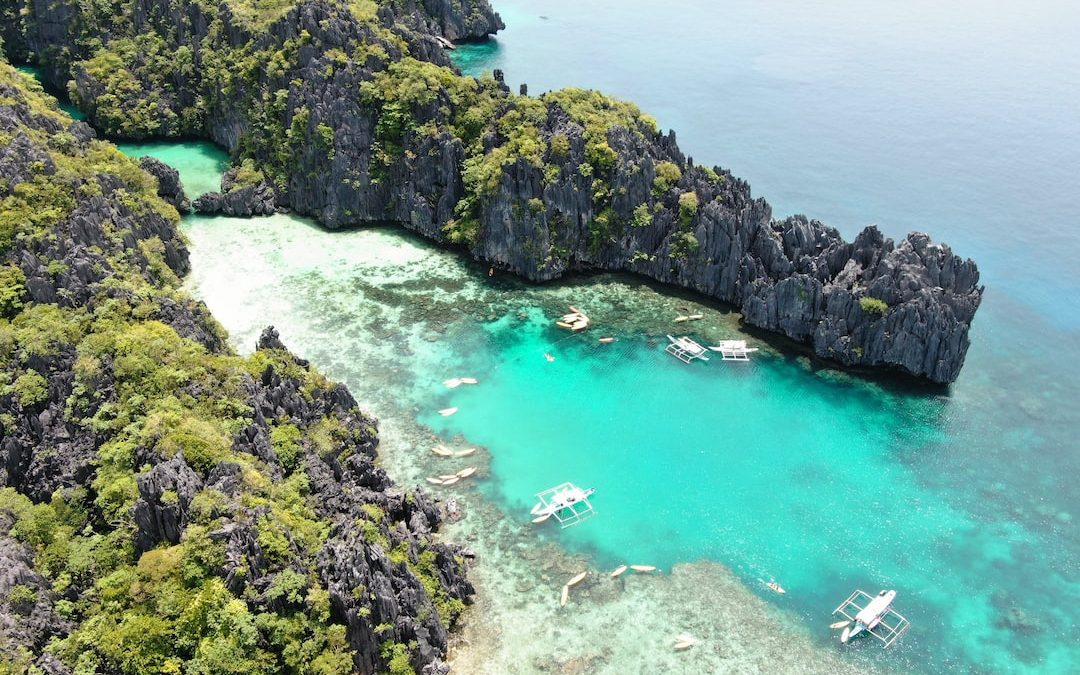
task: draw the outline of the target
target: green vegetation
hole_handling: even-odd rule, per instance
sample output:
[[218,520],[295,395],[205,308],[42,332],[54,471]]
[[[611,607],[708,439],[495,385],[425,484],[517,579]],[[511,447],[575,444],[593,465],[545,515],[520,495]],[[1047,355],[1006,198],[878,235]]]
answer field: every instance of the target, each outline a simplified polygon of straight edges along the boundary
[[689,227],[699,208],[699,199],[696,192],[685,192],[680,195],[678,200],[679,206],[679,219],[682,227]]
[[859,299],[859,304],[862,311],[869,314],[884,315],[887,311],[889,307],[887,303],[880,299],[868,296],[864,296]]
[[656,164],[653,186],[654,194],[661,195],[676,186],[682,177],[682,172],[676,164],[668,161],[662,161]]
[[[12,523],[9,534],[31,551],[35,567],[57,595],[56,610],[72,621],[72,631],[46,648],[75,673],[350,673],[354,664],[344,627],[331,618],[329,592],[321,586],[315,559],[330,534],[331,524],[318,516],[301,459],[306,450],[341,459],[375,433],[371,426],[355,430],[334,413],[310,423],[279,419],[269,425],[270,442],[286,475],[282,479],[258,457],[235,449],[234,440],[253,423],[250,382],[270,368],[309,402],[331,386],[327,379],[282,352],[264,350],[246,358],[211,351],[156,318],[164,300],[176,307],[192,306],[165,260],[165,234],[129,244],[138,224],[154,221],[166,232],[179,221],[175,210],[157,197],[155,181],[109,144],[99,141],[78,142],[66,131],[55,132],[41,120],[70,124],[43,94],[5,65],[0,65],[0,85],[20,93],[0,106],[20,105],[31,123],[19,129],[49,157],[26,181],[0,189],[0,399],[5,400],[5,428],[21,408],[46,403],[53,374],[68,374],[58,405],[72,431],[96,439],[92,478],[84,485],[60,489],[40,504],[9,487],[0,489],[0,523]],[[103,197],[112,204],[111,219],[100,222],[102,246],[95,248],[99,276],[84,307],[29,302],[24,275],[14,262],[35,251],[58,251],[50,242],[69,235],[65,218],[76,202],[87,196]],[[180,539],[141,553],[135,548],[137,477],[151,469],[136,457],[181,457],[204,480],[224,462],[236,467],[237,493],[229,497],[207,486],[191,497],[180,490],[165,490],[157,499],[164,508],[181,508],[189,498],[188,521]],[[227,565],[224,542],[210,535],[228,522],[252,528],[265,560],[266,590],[234,593],[226,584]],[[435,552],[423,551],[410,566],[447,622],[461,610],[461,601],[449,597],[433,566]],[[392,524],[378,506],[363,509],[373,537],[387,541]],[[408,672],[410,645],[393,646],[387,660],[391,671]],[[3,601],[22,608],[38,600],[35,589],[17,585]],[[238,170],[238,183],[258,181],[260,170],[249,161]],[[231,575],[240,584],[253,572],[246,557]],[[52,276],[66,269],[55,260],[42,262]],[[172,245],[183,246],[174,229]]]

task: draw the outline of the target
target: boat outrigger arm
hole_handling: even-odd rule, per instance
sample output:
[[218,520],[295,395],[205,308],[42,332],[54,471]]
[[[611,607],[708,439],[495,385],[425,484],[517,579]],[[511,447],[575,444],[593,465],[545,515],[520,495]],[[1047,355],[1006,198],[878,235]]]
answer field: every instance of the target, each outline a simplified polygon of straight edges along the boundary
[[872,596],[860,590],[855,590],[832,614],[839,614],[855,624],[853,626],[845,627],[841,636],[841,642],[846,643],[852,638],[865,632],[881,641],[886,648],[893,644],[910,627],[910,622],[892,608],[892,603],[896,596],[896,590],[881,590],[877,596]]
[[531,514],[536,517],[533,522],[541,522],[549,518],[553,517],[565,528],[579,523],[596,514],[588,498],[596,492],[594,488],[583,489],[567,482],[535,494],[539,500],[531,510]]

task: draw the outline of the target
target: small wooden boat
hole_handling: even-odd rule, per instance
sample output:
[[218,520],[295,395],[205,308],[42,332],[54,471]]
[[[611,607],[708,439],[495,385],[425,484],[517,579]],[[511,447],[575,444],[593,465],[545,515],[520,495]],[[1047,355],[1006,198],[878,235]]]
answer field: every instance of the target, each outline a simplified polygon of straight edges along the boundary
[[583,314],[583,312],[575,307],[573,306],[569,306],[569,310],[574,313],[579,314]]
[[621,575],[628,570],[628,565],[620,565],[610,574],[611,578],[615,578]]
[[461,384],[474,385],[478,383],[478,379],[469,377],[464,377],[460,379]]
[[454,484],[460,480],[460,478],[456,476],[455,476],[451,478],[443,481],[443,485],[450,485]]
[[585,318],[583,315],[576,313],[572,313],[570,314],[566,314],[560,319],[565,322],[571,323],[578,320]]
[[675,637],[675,641],[678,642],[696,643],[696,638],[687,634],[680,634]]
[[655,571],[657,569],[655,566],[645,565],[631,565],[630,568],[636,572],[643,573],[647,573]]
[[684,651],[690,649],[694,643],[690,642],[677,642],[674,646],[674,651]]
[[557,320],[556,325],[562,328],[568,329],[572,329],[573,327],[571,324],[563,321],[558,321]]
[[849,640],[851,636],[851,627],[845,627],[841,635],[840,639],[841,643],[846,644]]
[[477,471],[476,467],[469,467],[456,473],[459,478],[465,478],[472,475]]
[[437,455],[445,457],[453,456],[454,452],[442,444],[438,444],[432,448],[432,452]]
[[433,484],[437,485],[441,485],[443,482],[443,480],[439,478],[428,477],[427,479],[426,477],[427,482]]
[[607,344],[611,343],[615,341],[615,337],[603,337],[598,340],[598,342],[603,344]]
[[845,621],[840,621],[832,623],[830,626],[831,629],[839,629],[847,627],[851,622],[850,620],[843,620]]
[[691,314],[687,316],[687,319],[693,321],[702,319],[704,315],[702,314]]
[[572,587],[576,585],[582,581],[587,577],[588,572],[581,572],[568,581],[566,585],[568,587]]
[[438,414],[445,417],[450,416],[456,413],[459,409],[456,407],[452,407],[444,409],[438,411]]
[[683,322],[685,322],[689,320],[689,316],[679,316],[674,319],[674,322],[678,323]]
[[560,602],[560,606],[565,606],[567,603],[569,595],[569,586],[564,585],[561,590]]
[[467,448],[467,449],[457,452],[455,456],[459,457],[463,457],[471,455],[476,452],[476,448]]
[[589,322],[586,320],[579,320],[571,325],[570,327],[572,331],[577,332],[583,330],[589,326]]
[[774,581],[771,581],[766,584],[768,588],[779,594],[787,594],[784,588]]
[[441,475],[438,477],[444,481],[454,478],[458,477],[456,473],[454,474]]
[[450,388],[455,388],[462,384],[462,380],[458,378],[454,378],[443,381],[443,385]]
[[548,513],[543,515],[536,518],[532,519],[531,523],[541,523],[547,520],[551,517],[552,513]]

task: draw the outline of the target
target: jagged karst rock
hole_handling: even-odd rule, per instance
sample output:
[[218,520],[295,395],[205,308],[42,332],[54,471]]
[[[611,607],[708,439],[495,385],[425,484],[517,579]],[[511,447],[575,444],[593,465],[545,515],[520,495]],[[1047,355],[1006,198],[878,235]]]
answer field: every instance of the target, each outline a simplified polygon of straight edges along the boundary
[[142,551],[149,550],[160,542],[178,543],[187,522],[187,517],[191,502],[203,485],[202,481],[192,468],[185,462],[181,455],[153,466],[149,472],[138,477],[139,498],[134,507],[134,516],[138,531],[136,537],[136,547]]
[[33,653],[41,650],[53,637],[65,635],[71,624],[55,612],[53,593],[48,582],[33,569],[33,554],[22,544],[6,535],[11,525],[9,515],[0,511],[0,658],[13,658],[17,648],[22,647]]
[[[388,115],[402,114],[394,107],[383,113],[364,93],[366,85],[404,58],[400,41],[385,40],[374,28],[324,0],[303,0],[256,36],[224,10],[191,3],[192,31],[181,36],[154,23],[152,13],[139,8],[132,14],[144,29],[156,28],[169,46],[201,50],[230,48],[236,44],[287,45],[299,35],[311,36],[283,74],[232,80],[233,96],[190,75],[174,95],[153,100],[170,104],[202,95],[206,104],[200,132],[236,153],[243,147],[247,163],[234,168],[221,193],[206,194],[194,204],[201,213],[265,214],[282,204],[331,228],[394,221],[437,241],[449,243],[462,203],[470,204],[474,233],[462,238],[475,259],[534,281],[547,281],[578,270],[630,271],[735,305],[749,323],[810,345],[816,355],[853,367],[887,367],[939,382],[953,382],[964,364],[970,325],[983,293],[976,266],[918,232],[896,243],[871,226],[849,244],[833,229],[801,215],[776,221],[767,202],[753,197],[747,184],[722,169],[697,166],[680,152],[674,133],[661,134],[641,117],[607,127],[604,140],[612,155],[598,165],[595,130],[558,95],[543,97],[546,115],[531,120],[544,147],[542,159],[508,156],[482,195],[462,180],[471,151],[455,133],[455,98],[440,87],[404,112],[417,132],[402,131],[388,153],[383,138]],[[380,27],[393,29],[414,58],[446,65],[446,56],[431,35],[454,39],[481,37],[502,25],[487,3],[426,0],[378,8]],[[281,163],[279,145],[251,141],[269,132],[263,101],[281,91],[270,134],[290,134],[289,160]],[[487,155],[504,151],[511,140],[489,126],[478,140]],[[516,107],[501,72],[493,73],[503,115]],[[57,30],[29,18],[28,45]],[[276,165],[283,174],[272,182],[250,179],[257,167]],[[92,98],[100,85],[76,77],[76,86]],[[184,109],[158,107],[167,124]],[[355,52],[360,44],[365,58],[340,60],[337,54]],[[875,300],[885,303],[885,312],[865,311]],[[139,74],[144,92],[158,85]],[[557,154],[552,150],[555,137],[566,144]],[[71,58],[78,62],[78,45],[70,44]],[[666,183],[656,183],[659,170],[667,171]],[[249,180],[234,180],[240,167]],[[128,67],[142,74],[138,61]]]
[[190,211],[190,204],[185,194],[183,186],[179,176],[179,172],[162,161],[150,156],[139,157],[139,163],[142,169],[156,178],[158,182],[158,195],[177,209],[181,214]]
[[[108,533],[134,539],[117,550],[128,570],[142,562],[166,576],[188,536],[205,537],[206,570],[254,614],[304,610],[312,587],[340,589],[329,620],[348,626],[356,672],[385,672],[388,662],[380,647],[389,639],[406,647],[415,670],[442,665],[448,626],[472,592],[454,548],[431,540],[440,509],[425,493],[399,490],[376,464],[377,420],[361,412],[347,388],[315,374],[308,362],[289,353],[273,327],[262,333],[258,369],[229,354],[222,330],[202,305],[179,292],[177,278],[188,271],[188,257],[172,208],[151,193],[148,176],[133,164],[89,164],[73,172],[87,151],[115,156],[110,148],[88,146],[93,137],[85,126],[30,107],[10,67],[0,78],[0,123],[17,143],[0,150],[0,200],[36,176],[58,177],[53,189],[74,193],[88,181],[92,184],[49,222],[47,236],[12,237],[0,260],[12,285],[9,301],[44,307],[43,335],[29,332],[16,339],[33,341],[33,349],[7,350],[3,363],[7,380],[28,379],[32,385],[0,396],[0,487],[13,489],[29,508],[61,509],[78,523],[62,537],[85,544]],[[67,673],[67,666],[44,648],[83,626],[56,613],[53,602],[93,598],[93,568],[59,585],[63,598],[54,597],[51,567],[35,569],[35,550],[8,536],[14,515],[0,509],[0,659],[14,651],[44,673]],[[254,484],[262,490],[297,477],[294,495],[332,534],[326,546],[348,561],[348,572],[321,565],[321,538],[293,537],[276,508],[250,500]],[[96,504],[105,451],[133,418],[116,419],[119,403],[134,418],[154,402],[159,384],[173,398],[153,431],[108,449],[124,464],[128,482],[110,480],[110,507]],[[227,412],[228,423],[183,417],[190,403],[209,400]],[[62,175],[44,148],[57,137],[69,150]],[[372,578],[383,594],[370,597],[345,586],[351,578]],[[186,353],[186,366],[177,370],[155,369],[174,349]],[[148,372],[158,372],[165,379],[133,392],[130,384]],[[391,616],[394,628],[369,641],[376,620]],[[294,429],[293,448],[273,435],[280,428]],[[27,315],[16,303],[5,310],[16,322]],[[101,333],[85,334],[95,320],[108,325]],[[358,534],[356,522],[369,523]],[[114,667],[101,661],[102,673]],[[152,592],[152,580],[140,592]]]
[[273,186],[259,175],[257,179],[250,182],[242,182],[237,179],[239,168],[233,167],[224,174],[221,183],[221,192],[209,192],[196,199],[193,207],[198,213],[209,214],[221,213],[225,215],[245,217],[271,215],[277,211],[277,198]]

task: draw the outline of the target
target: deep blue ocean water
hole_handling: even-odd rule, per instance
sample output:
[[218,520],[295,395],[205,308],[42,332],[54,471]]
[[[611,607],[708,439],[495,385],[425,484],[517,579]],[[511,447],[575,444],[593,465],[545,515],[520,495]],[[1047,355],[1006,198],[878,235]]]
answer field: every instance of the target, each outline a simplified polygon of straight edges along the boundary
[[[1078,170],[1080,166],[1080,31],[1079,10],[1064,3],[826,3],[682,2],[663,6],[642,0],[496,2],[509,27],[496,41],[458,48],[453,57],[470,73],[502,68],[510,85],[525,80],[533,93],[566,85],[595,87],[631,100],[678,132],[682,149],[699,162],[723,165],[751,182],[780,215],[801,211],[853,234],[872,221],[893,237],[918,228],[978,261],[988,290],[974,325],[967,365],[956,385],[942,389],[846,377],[808,367],[789,351],[765,350],[752,363],[682,366],[661,352],[664,326],[635,312],[674,310],[681,301],[625,289],[634,280],[604,277],[598,290],[539,289],[497,280],[491,289],[505,304],[498,315],[437,310],[439,293],[477,272],[434,249],[399,260],[361,255],[375,245],[367,232],[321,233],[294,219],[266,221],[190,218],[197,292],[246,348],[263,323],[276,323],[290,345],[363,394],[376,385],[415,409],[418,422],[449,439],[456,434],[491,451],[490,477],[480,490],[511,514],[525,512],[536,490],[566,478],[597,487],[597,519],[554,536],[570,548],[588,552],[600,567],[623,561],[669,565],[706,558],[730,566],[751,588],[793,613],[831,650],[827,613],[853,588],[895,588],[913,627],[887,659],[893,666],[924,672],[1075,672],[1080,661],[1080,538],[1077,534],[1080,412],[1080,247]],[[411,357],[380,369],[372,347],[393,339],[393,313],[371,316],[373,278],[399,292],[418,255],[438,262],[448,281],[428,294],[394,296],[410,319],[439,325],[441,338],[409,345]],[[618,332],[619,342],[602,348],[592,338],[569,340],[549,323],[570,299],[584,296],[603,329]],[[214,185],[222,157],[201,144],[126,150],[170,154],[187,185]],[[736,330],[718,307],[695,330],[712,340]],[[445,375],[480,376],[481,386],[450,391],[438,384]],[[757,580],[776,577],[790,591],[782,598],[770,595]],[[461,412],[445,419],[433,411],[452,405]],[[403,236],[402,252],[424,246]]]

